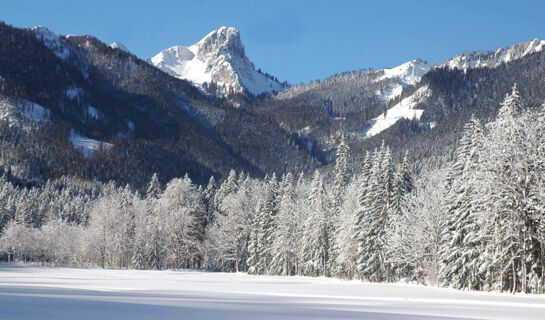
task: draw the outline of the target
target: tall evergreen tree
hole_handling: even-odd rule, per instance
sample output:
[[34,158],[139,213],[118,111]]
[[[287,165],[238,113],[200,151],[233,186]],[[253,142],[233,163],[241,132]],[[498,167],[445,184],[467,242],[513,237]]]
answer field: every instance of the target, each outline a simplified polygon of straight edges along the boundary
[[148,187],[146,191],[146,199],[159,199],[160,196],[162,192],[161,189],[161,185],[158,178],[157,173],[154,173],[148,185]]
[[474,174],[479,160],[478,153],[481,147],[483,130],[479,121],[474,116],[465,127],[463,136],[458,147],[456,158],[451,171],[454,175],[454,179],[451,184],[448,197],[450,204],[448,208],[448,219],[444,230],[443,265],[441,274],[445,282],[457,288],[478,288],[482,283],[480,278],[478,262],[482,248],[479,237],[479,227],[477,221],[478,203],[475,197]]

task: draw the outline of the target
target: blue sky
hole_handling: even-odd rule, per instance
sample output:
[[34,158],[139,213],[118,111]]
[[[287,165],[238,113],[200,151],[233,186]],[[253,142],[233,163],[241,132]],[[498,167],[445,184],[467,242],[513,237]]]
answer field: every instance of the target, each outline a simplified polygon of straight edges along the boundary
[[147,57],[173,45],[189,45],[195,43],[212,30],[224,25],[239,28],[248,56],[263,70],[291,83],[306,82],[340,72],[370,67],[375,68],[392,67],[415,58],[421,58],[434,64],[465,50],[488,50],[536,38],[545,39],[545,1],[467,1],[463,0],[441,1],[336,1],[332,0],[296,1],[271,0],[267,1],[214,1],[204,0],[172,1],[60,0],[50,1],[0,0],[0,20],[19,27],[43,25],[60,34],[92,34],[107,43],[115,41],[123,42],[136,56]]

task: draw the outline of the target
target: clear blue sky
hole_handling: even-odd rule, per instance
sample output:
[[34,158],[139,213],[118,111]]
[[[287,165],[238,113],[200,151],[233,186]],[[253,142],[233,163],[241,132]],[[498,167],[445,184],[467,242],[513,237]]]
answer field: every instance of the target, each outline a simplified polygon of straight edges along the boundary
[[337,1],[333,0],[295,1],[272,0],[224,1],[197,0],[179,1],[56,0],[50,1],[0,0],[0,20],[19,27],[43,25],[60,34],[91,34],[106,42],[120,41],[138,56],[147,57],[173,45],[189,45],[195,43],[212,30],[224,25],[239,28],[248,56],[263,70],[291,83],[306,82],[344,71],[370,67],[375,68],[392,67],[418,57],[434,64],[465,50],[488,50],[536,38],[545,39],[545,1],[519,1],[509,0],[481,1],[477,0],[425,1]]

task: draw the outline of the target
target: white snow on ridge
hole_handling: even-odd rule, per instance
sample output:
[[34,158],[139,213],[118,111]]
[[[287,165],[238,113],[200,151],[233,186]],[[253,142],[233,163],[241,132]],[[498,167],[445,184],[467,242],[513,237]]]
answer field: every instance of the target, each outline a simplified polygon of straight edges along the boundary
[[376,81],[393,78],[397,78],[401,81],[403,85],[407,86],[414,85],[419,82],[422,76],[431,70],[433,66],[425,62],[420,59],[414,59],[391,69],[381,69],[385,73],[380,77]]
[[89,156],[98,151],[102,148],[107,149],[111,148],[113,145],[109,143],[104,142],[82,136],[78,134],[72,128],[69,140],[74,146],[74,148],[82,152],[84,156]]
[[70,56],[70,51],[68,47],[60,37],[48,29],[42,26],[37,26],[30,29],[36,33],[36,37],[40,40],[50,49],[54,52],[56,56],[64,60],[65,60]]
[[175,77],[187,80],[196,84],[201,85],[205,82],[210,82],[212,78],[210,72],[207,72],[207,68],[204,62],[194,56],[196,56],[194,51],[196,50],[195,46],[187,47],[179,46],[175,46],[162,51],[151,59],[152,64]]
[[125,45],[119,42],[114,42],[109,45],[112,49],[118,49],[122,51],[124,51],[130,53],[130,52]]
[[222,27],[217,30],[211,32],[197,43],[188,47],[182,46],[175,46],[162,51],[151,59],[152,64],[175,77],[187,80],[198,86],[202,86],[205,82],[209,84],[213,82],[217,85],[219,95],[226,95],[232,92],[243,93],[245,89],[253,95],[282,90],[282,85],[261,73],[257,72],[254,65],[245,54],[245,50],[240,38],[239,30],[231,27]]
[[545,45],[545,40],[534,39],[534,40],[522,43],[518,43],[505,48],[498,48],[494,51],[482,52],[483,51],[467,52],[461,53],[446,61],[440,66],[445,66],[451,69],[460,69],[465,70],[473,68],[489,67],[493,68],[498,66],[502,63],[506,63],[515,60],[519,59],[529,54],[542,51]]
[[382,283],[370,283],[323,278],[266,276],[252,276],[242,273],[215,273],[188,271],[156,271],[49,268],[2,265],[0,269],[0,309],[3,317],[10,319],[30,319],[43,318],[44,313],[60,320],[71,319],[77,314],[78,319],[180,319],[181,314],[184,320],[203,319],[384,319],[402,320],[415,319],[426,320],[461,319],[542,319],[545,311],[545,299],[539,295],[519,295],[460,291],[449,289],[402,284]]
[[376,135],[387,129],[396,123],[399,119],[420,119],[421,116],[424,110],[414,109],[418,104],[424,101],[427,97],[431,96],[431,90],[426,86],[420,88],[410,96],[405,98],[388,110],[385,115],[383,114],[371,120],[372,126],[366,130],[366,138],[368,138]]

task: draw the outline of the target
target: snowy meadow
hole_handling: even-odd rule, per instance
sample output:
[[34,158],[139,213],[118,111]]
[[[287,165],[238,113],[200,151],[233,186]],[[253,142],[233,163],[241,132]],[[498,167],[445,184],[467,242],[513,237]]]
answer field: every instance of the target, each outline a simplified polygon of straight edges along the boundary
[[79,319],[311,319],[542,319],[545,312],[545,297],[538,295],[519,295],[460,291],[449,289],[402,284],[373,283],[309,277],[252,276],[245,273],[215,273],[192,271],[151,271],[53,268],[11,265],[1,265],[0,270],[0,308],[3,319],[73,319],[76,314]]

